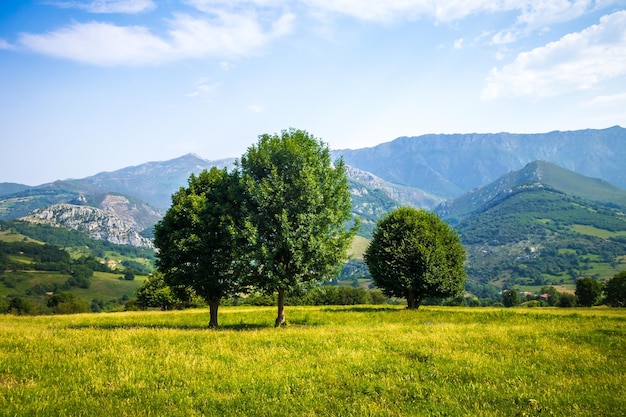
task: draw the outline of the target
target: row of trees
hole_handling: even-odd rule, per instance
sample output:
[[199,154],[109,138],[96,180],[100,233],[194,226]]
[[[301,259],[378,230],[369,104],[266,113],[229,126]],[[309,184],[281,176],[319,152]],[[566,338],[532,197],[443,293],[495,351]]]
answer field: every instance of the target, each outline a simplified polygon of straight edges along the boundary
[[589,277],[581,278],[577,280],[574,294],[558,292],[553,286],[542,287],[540,296],[529,296],[521,297],[517,290],[511,289],[503,291],[502,296],[502,302],[505,307],[510,307],[518,305],[522,302],[537,302],[544,303],[539,305],[562,307],[572,307],[576,306],[585,307],[590,307],[600,304],[605,304],[614,307],[626,307],[626,271],[622,271],[611,278],[604,283]]
[[[322,285],[301,294],[288,294],[285,299],[285,305],[289,306],[302,305],[349,305],[372,304],[385,304],[390,302],[389,298],[378,289],[370,290],[360,287]],[[188,294],[182,299],[178,297],[177,292],[172,290],[164,281],[162,274],[156,272],[144,281],[136,293],[135,305],[139,309],[157,308],[164,310],[197,307],[206,307],[205,300],[198,297],[192,292]],[[237,306],[241,305],[258,306],[269,306],[277,304],[277,293],[269,294],[264,294],[260,292],[254,292],[247,294],[240,294],[227,297],[221,300],[221,305]]]
[[261,135],[257,144],[249,148],[232,171],[212,169],[190,177],[187,185],[172,195],[172,205],[164,217],[155,227],[155,245],[158,249],[157,266],[164,274],[165,282],[175,291],[184,294],[188,288],[205,299],[210,309],[210,328],[218,325],[218,309],[221,298],[255,288],[266,293],[277,293],[278,310],[275,326],[285,325],[285,293],[299,293],[314,284],[333,278],[359,225],[346,229],[345,225],[351,218],[351,200],[343,160],[332,162],[329,149],[323,142],[302,130],[289,129],[273,135]]
[[[168,289],[155,291],[166,301],[173,295],[185,300],[193,293],[205,299],[210,309],[210,327],[218,326],[218,308],[223,298],[254,290],[268,295],[276,293],[278,309],[275,326],[285,325],[284,307],[287,293],[293,297],[301,296],[313,286],[337,276],[359,224],[352,216],[348,181],[343,160],[331,161],[329,149],[323,142],[301,130],[290,129],[274,135],[260,135],[258,145],[250,147],[232,171],[214,168],[189,177],[187,187],[180,188],[172,197],[172,205],[163,218],[155,227],[154,241],[158,251],[156,264]],[[407,298],[409,308],[417,308],[426,297],[446,297],[458,295],[463,291],[465,253],[456,232],[433,213],[410,208],[398,208],[378,221],[365,259],[375,283],[387,296]]]

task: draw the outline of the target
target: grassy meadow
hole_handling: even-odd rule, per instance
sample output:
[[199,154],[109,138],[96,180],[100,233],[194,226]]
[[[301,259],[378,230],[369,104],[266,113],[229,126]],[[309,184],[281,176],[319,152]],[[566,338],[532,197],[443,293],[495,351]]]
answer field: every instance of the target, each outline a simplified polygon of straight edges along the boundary
[[626,311],[622,309],[515,309],[423,307],[413,312],[400,307],[287,307],[288,327],[274,329],[275,308],[258,307],[220,308],[220,330],[207,330],[208,311],[134,312],[32,317],[4,316],[0,322],[0,416],[408,416],[623,416],[626,411]]

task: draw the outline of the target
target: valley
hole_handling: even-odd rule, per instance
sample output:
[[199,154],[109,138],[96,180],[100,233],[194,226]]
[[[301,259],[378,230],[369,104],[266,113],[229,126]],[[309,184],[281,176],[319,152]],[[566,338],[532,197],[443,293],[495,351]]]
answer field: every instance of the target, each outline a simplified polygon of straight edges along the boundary
[[[626,268],[626,190],[626,170],[621,160],[626,151],[626,129],[617,126],[607,129],[525,135],[506,134],[434,135],[400,139],[371,148],[333,151],[333,155],[346,161],[354,215],[360,219],[361,227],[351,253],[352,259],[337,280],[341,284],[369,287],[368,272],[361,258],[378,218],[394,208],[405,205],[433,210],[457,230],[467,251],[468,291],[484,295],[510,288],[537,293],[545,286],[556,286],[570,292],[579,277],[590,277],[603,281]],[[212,161],[190,154],[168,161],[152,162],[86,178],[52,182],[35,187],[0,182],[0,217],[14,233],[1,232],[1,240],[31,239],[64,247],[75,256],[95,256],[103,262],[109,262],[116,250],[99,247],[98,241],[117,247],[142,247],[152,255],[139,252],[126,258],[126,262],[144,262],[148,271],[155,253],[151,250],[152,226],[164,215],[173,192],[186,183],[189,175],[211,167],[233,167],[235,158]],[[121,288],[115,296],[121,298],[127,291]]]

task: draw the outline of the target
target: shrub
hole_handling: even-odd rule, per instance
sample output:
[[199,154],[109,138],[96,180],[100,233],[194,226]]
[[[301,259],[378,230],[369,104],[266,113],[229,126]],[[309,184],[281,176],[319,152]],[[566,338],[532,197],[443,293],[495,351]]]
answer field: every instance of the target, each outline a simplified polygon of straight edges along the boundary
[[54,314],[70,314],[87,312],[89,311],[89,307],[86,302],[74,294],[65,292],[63,293],[55,294],[50,297],[47,302],[47,306],[49,306]]
[[575,307],[576,305],[576,298],[573,294],[567,293],[561,293],[558,306],[566,308],[571,307]]

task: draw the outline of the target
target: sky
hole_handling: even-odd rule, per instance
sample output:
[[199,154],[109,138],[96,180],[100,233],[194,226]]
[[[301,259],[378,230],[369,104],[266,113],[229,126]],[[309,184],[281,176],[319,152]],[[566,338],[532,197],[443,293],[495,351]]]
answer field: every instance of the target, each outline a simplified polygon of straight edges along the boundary
[[326,143],[332,149],[356,149],[374,146],[400,137],[436,133],[536,133],[626,125],[626,0],[69,0],[0,0],[0,181],[36,185],[61,179],[81,178],[147,162],[169,160],[191,152],[209,160],[239,157],[265,133],[273,134],[289,128],[303,129]]

